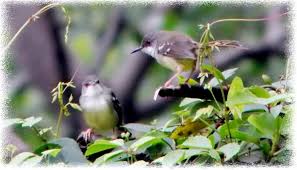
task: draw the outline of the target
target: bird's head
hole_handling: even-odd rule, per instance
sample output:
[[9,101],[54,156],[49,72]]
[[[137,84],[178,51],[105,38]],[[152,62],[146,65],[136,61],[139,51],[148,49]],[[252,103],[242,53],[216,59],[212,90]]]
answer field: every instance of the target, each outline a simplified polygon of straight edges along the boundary
[[157,43],[156,38],[157,40],[157,34],[156,32],[153,32],[149,33],[144,36],[142,41],[140,47],[137,48],[130,53],[137,53],[135,52],[141,51],[152,56],[154,56],[155,51]]
[[101,84],[100,83],[99,79],[95,76],[89,76],[84,82],[83,80],[82,86],[82,90],[81,95],[86,96],[93,96],[100,95],[103,91],[103,85]]

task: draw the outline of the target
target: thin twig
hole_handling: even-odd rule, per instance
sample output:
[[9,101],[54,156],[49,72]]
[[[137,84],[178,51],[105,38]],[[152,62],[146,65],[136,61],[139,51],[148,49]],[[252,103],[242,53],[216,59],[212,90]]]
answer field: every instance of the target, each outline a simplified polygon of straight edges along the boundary
[[239,22],[239,21],[243,22],[241,21],[246,22],[252,22],[267,21],[281,17],[288,14],[291,11],[287,11],[287,12],[274,16],[267,17],[263,18],[254,18],[250,19],[236,18],[222,19],[214,21],[209,24],[209,26],[211,26],[217,23],[224,22]]
[[45,6],[39,10],[34,14],[27,19],[27,20],[21,27],[8,43],[4,48],[2,52],[1,51],[1,55],[5,53],[9,48],[15,40],[26,27],[33,21],[33,22],[40,17],[38,16],[50,9],[59,5],[61,4],[59,3],[51,3],[53,4],[49,4]]

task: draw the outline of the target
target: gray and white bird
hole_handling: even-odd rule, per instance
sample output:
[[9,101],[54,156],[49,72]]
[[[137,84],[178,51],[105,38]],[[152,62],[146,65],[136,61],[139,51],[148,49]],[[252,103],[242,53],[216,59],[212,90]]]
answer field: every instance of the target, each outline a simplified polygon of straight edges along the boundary
[[84,118],[86,123],[90,128],[82,134],[84,139],[86,140],[90,138],[91,132],[93,129],[97,133],[104,133],[108,131],[113,129],[118,128],[122,125],[122,115],[123,113],[119,101],[114,94],[111,89],[105,86],[100,82],[98,78],[94,76],[89,76],[82,84],[81,95],[79,99],[79,104],[82,109]]
[[166,82],[164,86],[167,87],[169,86],[173,79],[183,72],[191,71],[189,76],[186,81],[187,83],[195,70],[197,57],[198,43],[196,42],[190,37],[184,34],[174,31],[158,31],[156,32],[152,32],[145,35],[141,43],[140,47],[139,47],[131,52],[132,53],[136,52],[141,51],[151,56],[156,59],[158,63],[170,69],[176,73]]

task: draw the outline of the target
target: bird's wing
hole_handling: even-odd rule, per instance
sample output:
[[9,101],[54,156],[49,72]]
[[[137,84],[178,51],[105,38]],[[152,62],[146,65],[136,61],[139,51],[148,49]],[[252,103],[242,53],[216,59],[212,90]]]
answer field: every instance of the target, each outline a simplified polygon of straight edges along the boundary
[[116,112],[118,116],[119,121],[118,122],[117,126],[118,126],[122,125],[123,121],[122,118],[123,120],[123,113],[121,105],[119,101],[113,92],[111,92],[111,96],[112,96],[111,100],[113,105],[113,107]]
[[158,44],[158,53],[164,56],[166,56],[178,59],[191,59],[195,60],[197,58],[196,53],[197,48],[198,50],[198,46],[197,42],[194,41],[189,38],[180,38],[182,37],[177,38],[174,36],[171,37],[167,39],[165,39]]

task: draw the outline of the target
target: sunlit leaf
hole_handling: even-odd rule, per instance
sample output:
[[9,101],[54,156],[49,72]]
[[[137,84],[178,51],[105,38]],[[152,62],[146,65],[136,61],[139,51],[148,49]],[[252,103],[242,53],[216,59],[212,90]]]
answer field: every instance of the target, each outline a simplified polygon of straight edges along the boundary
[[224,81],[222,80],[226,80],[225,79],[221,71],[214,67],[215,66],[209,65],[202,65],[201,67],[203,70],[207,70],[208,71],[212,74],[218,79]]
[[175,150],[171,152],[170,152],[164,156],[163,160],[162,161],[162,165],[167,166],[172,166],[179,163],[184,159],[184,154],[185,154],[183,150]]
[[70,102],[74,99],[73,98],[72,94],[71,94],[68,100],[68,102]]
[[12,119],[4,119],[1,126],[3,128],[16,124],[20,124],[23,123],[23,120],[19,118],[14,118]]
[[194,118],[193,117],[193,121],[195,121],[201,117],[201,116],[206,114],[210,115],[212,112],[214,108],[212,105],[210,105],[207,107],[198,109],[196,112],[196,114]]
[[121,150],[117,150],[103,155],[95,160],[94,163],[96,165],[100,165],[106,162],[111,161],[117,161],[122,160],[128,157],[130,157],[125,151],[120,149]]
[[270,96],[269,92],[265,89],[259,86],[255,86],[257,85],[253,86],[252,86],[248,88],[252,93],[258,97],[263,98],[269,98]]
[[40,164],[43,158],[40,156],[35,155],[35,156],[29,158],[23,161],[24,162],[20,165],[25,166],[36,166]]
[[271,85],[272,84],[272,80],[271,77],[266,74],[262,74],[262,79],[265,84]]
[[12,159],[9,163],[9,164],[14,165],[21,165],[25,160],[33,157],[36,156],[36,155],[30,152],[23,152],[13,157]]
[[283,106],[282,104],[275,106],[271,108],[270,107],[270,111],[274,118],[279,117],[277,116],[281,113]]
[[248,122],[258,129],[262,134],[271,139],[272,139],[274,133],[277,127],[276,120],[272,115],[272,114],[263,112],[265,113],[258,114],[254,114],[250,116],[249,115]]
[[224,161],[228,161],[229,160],[237,154],[240,150],[240,145],[236,143],[229,143],[225,145],[224,145],[217,150],[221,152],[225,155],[225,157]]
[[145,136],[139,139],[130,146],[130,149],[135,152],[138,150],[143,149],[145,149],[156,143],[161,142],[160,138],[149,136]]
[[154,128],[153,126],[145,124],[137,123],[127,123],[129,124],[126,124],[122,127],[128,128],[126,129],[142,132],[147,132]]
[[85,153],[85,156],[88,156],[93,154],[96,153],[107,150],[117,148],[115,147],[122,146],[123,144],[123,140],[121,139],[113,141],[111,141],[99,139],[100,140],[97,140],[92,144],[89,146],[88,147]]
[[195,136],[193,137],[189,137],[186,141],[182,143],[179,147],[184,148],[196,148],[211,149],[212,147],[210,140],[204,136]]
[[57,161],[62,162],[69,165],[79,165],[88,164],[88,160],[86,158],[83,154],[78,145],[76,141],[70,138],[59,138],[61,139],[56,139],[49,142],[50,143],[54,144],[58,144],[61,148],[61,150],[56,157],[51,160],[53,161]]
[[214,149],[210,149],[208,153],[209,155],[210,156],[217,161],[221,160],[219,153]]
[[52,130],[52,127],[48,127],[50,128],[44,128],[40,130],[39,131],[39,135],[42,135]]
[[[222,72],[222,76],[223,75],[225,79],[227,79],[233,75],[234,75],[238,68],[232,68],[234,69],[229,69]],[[216,78],[212,78],[209,82],[209,84],[213,87],[217,86],[219,83]]]
[[180,107],[186,106],[191,104],[201,102],[205,100],[194,98],[184,98],[181,102],[179,106]]
[[81,108],[78,104],[74,103],[70,103],[70,106],[74,109],[81,111],[83,110]]
[[57,97],[57,95],[53,95],[53,97],[51,103],[54,103],[56,101]]
[[42,154],[43,155],[45,156],[48,155],[55,157],[59,154],[57,153],[60,153],[61,149],[51,149],[49,150],[43,151]]
[[40,117],[34,118],[36,117],[31,117],[24,119],[24,123],[23,121],[22,127],[32,127],[33,126],[42,120],[42,118]]

